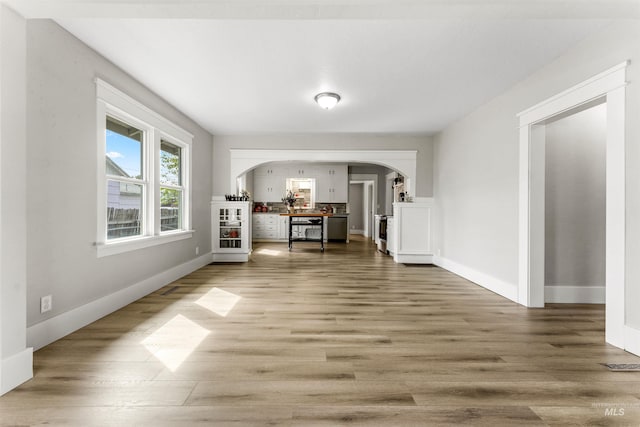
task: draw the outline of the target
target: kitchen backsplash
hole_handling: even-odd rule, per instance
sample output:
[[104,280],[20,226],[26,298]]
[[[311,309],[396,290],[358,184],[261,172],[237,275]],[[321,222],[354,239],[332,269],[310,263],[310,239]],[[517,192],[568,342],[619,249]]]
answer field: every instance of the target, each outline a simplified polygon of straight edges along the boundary
[[[316,206],[312,209],[305,209],[305,211],[319,211],[323,208],[331,206],[333,209],[333,213],[347,213],[347,203],[316,203]],[[287,207],[285,203],[277,202],[269,202],[265,203],[257,201],[253,204],[255,212],[256,210],[256,206],[267,206],[267,212],[276,212],[283,213],[287,212]],[[297,206],[296,209],[300,209]]]

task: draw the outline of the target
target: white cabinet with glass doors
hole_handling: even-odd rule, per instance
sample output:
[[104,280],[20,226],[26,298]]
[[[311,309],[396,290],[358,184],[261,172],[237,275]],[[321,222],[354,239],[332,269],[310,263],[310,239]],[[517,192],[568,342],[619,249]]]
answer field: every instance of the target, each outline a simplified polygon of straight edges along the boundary
[[251,202],[213,201],[211,205],[212,207],[212,249],[214,262],[246,262],[251,252],[251,241],[250,232],[251,228],[249,211]]

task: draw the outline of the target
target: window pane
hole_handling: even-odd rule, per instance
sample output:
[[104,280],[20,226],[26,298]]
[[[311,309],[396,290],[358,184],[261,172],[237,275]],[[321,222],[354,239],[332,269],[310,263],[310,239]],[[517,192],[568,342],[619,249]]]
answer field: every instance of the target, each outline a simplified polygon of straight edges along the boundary
[[160,181],[162,184],[166,184],[178,186],[182,185],[181,178],[181,148],[165,141],[161,141],[160,162]]
[[143,131],[111,117],[107,117],[106,122],[106,174],[114,176],[119,176],[142,179],[142,150],[144,133]]
[[182,229],[182,190],[164,188],[160,188],[161,210],[161,231],[165,231],[178,230]]
[[108,180],[107,215],[107,239],[113,239],[131,236],[137,236],[142,234],[142,205],[143,187],[142,185],[112,180]]

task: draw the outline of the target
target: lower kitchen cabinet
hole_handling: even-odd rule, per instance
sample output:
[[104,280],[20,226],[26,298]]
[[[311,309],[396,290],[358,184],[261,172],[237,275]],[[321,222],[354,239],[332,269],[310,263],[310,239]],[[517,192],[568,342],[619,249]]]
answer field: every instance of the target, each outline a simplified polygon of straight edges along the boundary
[[252,223],[252,234],[253,240],[259,241],[260,240],[276,240],[280,239],[280,218],[279,214],[258,213],[254,213]]
[[434,202],[432,198],[423,198],[423,201],[409,202],[397,202],[393,203],[394,216],[388,218],[388,239],[387,246],[395,262],[410,264],[429,264],[433,262],[432,236],[432,214]]
[[249,211],[250,209],[250,202],[213,201],[211,204],[212,222],[212,253],[214,262],[247,262],[251,252],[250,223]]

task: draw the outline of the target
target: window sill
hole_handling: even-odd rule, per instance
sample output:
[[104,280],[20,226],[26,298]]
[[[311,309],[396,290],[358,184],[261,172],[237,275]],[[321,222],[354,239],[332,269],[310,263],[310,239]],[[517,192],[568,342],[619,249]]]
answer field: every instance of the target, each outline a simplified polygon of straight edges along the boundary
[[172,242],[192,238],[194,231],[192,230],[172,232],[156,236],[148,236],[96,245],[98,258],[119,254]]

